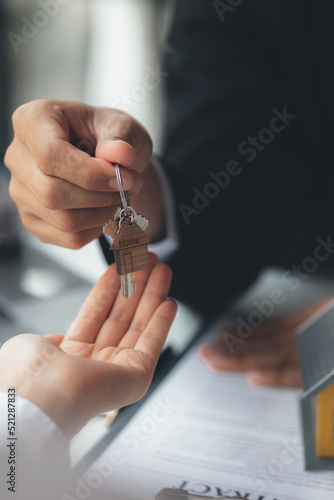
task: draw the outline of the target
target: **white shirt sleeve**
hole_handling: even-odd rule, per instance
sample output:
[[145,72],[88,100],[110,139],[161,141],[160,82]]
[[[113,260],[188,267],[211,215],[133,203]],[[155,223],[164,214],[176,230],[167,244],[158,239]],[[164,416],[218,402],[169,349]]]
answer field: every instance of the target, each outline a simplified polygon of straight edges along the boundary
[[54,422],[36,406],[30,402],[16,395],[15,402],[9,403],[12,399],[11,394],[9,400],[7,393],[0,393],[0,500],[25,500],[29,499],[40,500],[59,498],[65,490],[70,471],[69,443]]
[[[177,231],[175,211],[175,203],[171,187],[168,179],[163,169],[160,159],[154,154],[151,159],[152,163],[156,170],[163,195],[163,205],[166,230],[166,237],[162,240],[149,245],[149,251],[156,253],[161,261],[165,260],[173,254],[179,248],[179,240]],[[106,235],[104,235],[110,245],[112,242],[112,238]]]

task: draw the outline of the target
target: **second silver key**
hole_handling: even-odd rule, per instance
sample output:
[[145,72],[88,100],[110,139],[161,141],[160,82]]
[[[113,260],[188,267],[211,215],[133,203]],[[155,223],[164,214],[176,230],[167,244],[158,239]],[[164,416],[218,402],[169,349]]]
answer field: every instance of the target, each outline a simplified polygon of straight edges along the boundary
[[125,298],[129,299],[135,293],[136,289],[136,285],[132,280],[132,273],[128,273],[124,275],[121,275],[121,284],[122,296]]

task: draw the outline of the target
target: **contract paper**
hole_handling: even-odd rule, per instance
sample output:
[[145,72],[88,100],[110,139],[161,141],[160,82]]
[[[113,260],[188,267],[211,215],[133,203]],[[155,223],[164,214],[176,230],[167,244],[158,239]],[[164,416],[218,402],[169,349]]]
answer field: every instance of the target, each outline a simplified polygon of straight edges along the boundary
[[95,500],[152,500],[164,488],[181,488],[193,493],[208,495],[236,495],[249,500],[334,500],[334,472],[305,472],[299,414],[299,391],[250,387],[241,374],[213,374],[203,365],[194,347],[180,362],[141,408],[136,415],[83,476],[76,479],[76,489],[69,498],[80,498],[79,494]]

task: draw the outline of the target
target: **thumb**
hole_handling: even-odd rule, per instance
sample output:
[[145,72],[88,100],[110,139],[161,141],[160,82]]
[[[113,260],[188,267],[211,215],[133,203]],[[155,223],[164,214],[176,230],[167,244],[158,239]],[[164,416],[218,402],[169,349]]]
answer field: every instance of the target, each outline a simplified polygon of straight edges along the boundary
[[94,135],[96,142],[95,156],[100,159],[113,163],[117,163],[123,167],[143,173],[149,164],[152,151],[152,142],[150,136],[142,125],[129,115],[116,110],[102,108],[97,111],[94,118]]
[[131,145],[124,140],[120,139],[114,139],[108,135],[102,138],[98,141],[95,153],[96,157],[107,161],[113,163],[117,163],[124,167],[131,168],[135,161],[136,157],[134,149]]

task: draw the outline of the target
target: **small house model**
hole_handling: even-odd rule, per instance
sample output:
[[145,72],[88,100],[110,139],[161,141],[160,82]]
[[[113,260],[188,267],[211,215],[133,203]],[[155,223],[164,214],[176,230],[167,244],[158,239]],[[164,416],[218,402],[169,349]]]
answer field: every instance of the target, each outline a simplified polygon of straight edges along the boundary
[[147,235],[135,222],[131,222],[129,218],[125,218],[116,234],[110,249],[114,251],[117,271],[118,275],[123,275],[145,269],[149,268],[148,244],[151,240]]
[[334,470],[334,301],[333,300],[302,325],[297,334],[297,339],[304,391],[301,400],[302,423],[305,455],[305,466],[307,470]]

